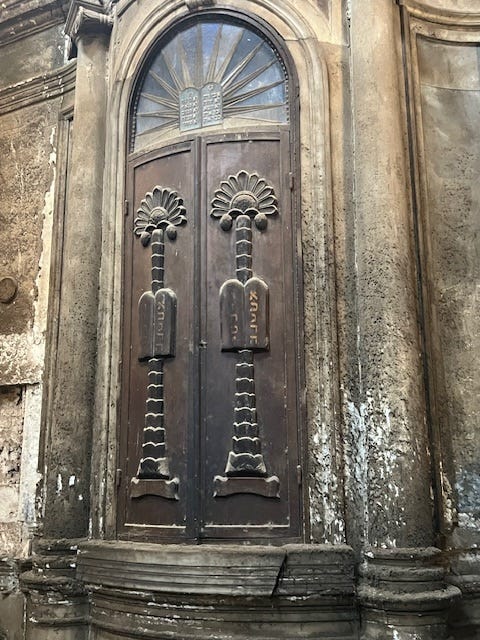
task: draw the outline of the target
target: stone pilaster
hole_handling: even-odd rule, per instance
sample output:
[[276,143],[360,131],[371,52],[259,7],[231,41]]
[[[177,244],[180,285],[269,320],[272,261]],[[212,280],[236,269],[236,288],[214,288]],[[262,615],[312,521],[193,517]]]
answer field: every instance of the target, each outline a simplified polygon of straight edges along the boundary
[[354,476],[354,493],[358,511],[356,522],[350,521],[350,532],[368,551],[359,584],[363,640],[439,640],[447,638],[446,623],[448,608],[460,591],[446,585],[440,551],[431,547],[435,542],[435,510],[432,495],[432,472],[422,356],[413,216],[412,211],[400,11],[392,0],[368,0],[351,4],[351,60],[355,158],[355,218],[357,285],[358,404],[353,425],[352,465],[362,467]]
[[46,418],[45,472],[43,534],[47,538],[82,537],[88,533],[90,494],[90,466],[96,357],[96,333],[98,309],[98,287],[101,252],[101,224],[105,143],[107,55],[111,22],[98,3],[73,2],[67,21],[67,29],[77,48],[77,59],[71,154],[68,169],[65,217],[61,264],[53,265],[62,274],[59,280],[60,296],[58,331],[55,344],[49,346],[56,356]]
[[410,198],[410,182],[407,151],[407,127],[404,101],[405,89],[401,52],[401,30],[399,10],[391,0],[367,0],[361,3],[352,3],[351,30],[352,99],[355,149],[355,219],[357,280],[358,356],[358,431],[352,452],[354,461],[361,460],[360,483],[356,488],[362,505],[364,529],[355,533],[371,546],[400,547],[430,546],[433,542],[433,507],[431,493],[431,475],[417,297],[413,222]]
[[93,408],[96,360],[96,332],[98,316],[98,290],[101,250],[101,230],[107,91],[107,58],[111,21],[98,2],[73,2],[67,20],[66,32],[72,39],[77,55],[72,135],[66,182],[63,243],[58,252],[59,263],[52,265],[58,275],[59,300],[58,329],[49,346],[54,362],[45,413],[43,511],[40,529],[41,537],[34,547],[32,570],[21,574],[21,586],[27,598],[26,640],[45,640],[58,637],[64,640],[84,640],[88,634],[87,612],[88,602],[83,585],[75,579],[77,539],[88,535],[90,508],[90,480]]

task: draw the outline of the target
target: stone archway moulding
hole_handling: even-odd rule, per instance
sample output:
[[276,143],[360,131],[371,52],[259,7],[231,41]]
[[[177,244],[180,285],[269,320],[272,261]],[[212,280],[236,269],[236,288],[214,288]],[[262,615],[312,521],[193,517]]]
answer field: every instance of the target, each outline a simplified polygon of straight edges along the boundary
[[455,26],[476,27],[480,26],[480,0],[457,0],[456,7],[452,8],[453,4],[451,0],[428,0],[425,2],[421,0],[396,0],[399,5],[405,7],[412,16],[426,21],[441,24]]
[[[258,18],[272,28],[283,41],[300,78],[300,144],[302,225],[305,281],[305,350],[307,389],[307,423],[309,460],[310,494],[323,497],[307,516],[312,523],[312,541],[334,543],[344,543],[344,523],[342,493],[340,440],[335,419],[338,388],[336,381],[336,328],[332,209],[331,205],[328,82],[326,64],[322,57],[318,34],[312,26],[316,20],[324,26],[325,16],[309,3],[263,0],[252,2],[241,0],[229,4],[228,11]],[[191,14],[184,1],[166,2],[160,8],[130,11],[134,4],[129,0],[118,5],[112,36],[111,61],[103,211],[103,240],[98,339],[97,387],[94,438],[101,446],[95,447],[92,469],[92,533],[94,537],[113,537],[115,529],[114,497],[116,445],[117,403],[119,390],[118,357],[120,350],[121,268],[121,235],[124,213],[125,191],[126,127],[129,98],[136,75],[145,57],[159,37],[179,19]],[[219,11],[228,8],[216,5],[212,9]],[[323,398],[317,391],[323,387]]]

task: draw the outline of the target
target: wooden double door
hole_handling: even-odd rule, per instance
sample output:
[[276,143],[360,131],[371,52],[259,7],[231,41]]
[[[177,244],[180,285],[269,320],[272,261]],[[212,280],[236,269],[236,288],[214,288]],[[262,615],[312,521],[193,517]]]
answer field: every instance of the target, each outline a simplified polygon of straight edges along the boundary
[[119,538],[173,541],[206,539],[297,540],[302,536],[301,387],[301,314],[299,236],[292,205],[294,197],[289,131],[278,128],[261,133],[213,135],[181,140],[175,144],[129,159],[129,212],[125,219],[123,291],[123,342],[117,520]]

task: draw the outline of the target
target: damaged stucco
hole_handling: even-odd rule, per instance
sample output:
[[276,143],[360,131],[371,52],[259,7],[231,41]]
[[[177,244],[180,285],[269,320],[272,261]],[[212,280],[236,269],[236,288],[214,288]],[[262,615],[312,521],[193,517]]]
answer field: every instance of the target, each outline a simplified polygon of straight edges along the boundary
[[[17,95],[21,95],[26,81],[63,63],[63,36],[58,26],[27,40],[2,43],[2,68],[0,79],[0,151],[2,159],[0,170],[0,190],[2,194],[0,205],[0,278],[12,278],[17,288],[14,298],[0,303],[0,555],[24,558],[29,552],[31,538],[35,530],[37,518],[36,492],[40,476],[37,471],[38,466],[48,301],[54,203],[56,184],[56,154],[59,99],[24,106],[15,102]],[[10,96],[8,101],[3,99],[3,94]]]

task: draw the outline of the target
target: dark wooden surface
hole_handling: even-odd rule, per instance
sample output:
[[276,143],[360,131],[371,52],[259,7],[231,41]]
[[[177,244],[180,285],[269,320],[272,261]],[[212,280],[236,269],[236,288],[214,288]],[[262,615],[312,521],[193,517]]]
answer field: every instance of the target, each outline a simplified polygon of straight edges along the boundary
[[[293,248],[290,179],[290,148],[288,131],[267,133],[220,135],[194,139],[134,160],[131,166],[131,215],[126,218],[125,235],[122,418],[120,429],[120,465],[123,469],[119,491],[118,525],[120,537],[245,539],[250,538],[294,539],[300,537],[301,490],[296,469],[299,464],[298,379],[296,345],[298,323],[294,291],[296,266]],[[210,202],[221,181],[243,169],[257,173],[273,187],[278,199],[279,214],[270,218],[264,231],[252,226],[253,275],[265,281],[269,291],[269,308],[263,322],[267,330],[269,350],[254,352],[256,403],[261,443],[268,476],[279,476],[279,498],[246,493],[222,496],[215,495],[214,477],[224,475],[228,453],[232,446],[235,394],[235,367],[239,354],[222,350],[219,291],[224,282],[235,277],[235,229],[226,232],[210,214]],[[188,224],[178,229],[176,241],[165,243],[165,284],[177,297],[175,356],[164,361],[166,447],[172,476],[179,479],[178,502],[153,494],[131,500],[127,489],[137,470],[144,422],[148,367],[137,359],[141,353],[137,309],[138,298],[150,288],[150,251],[133,238],[133,216],[143,196],[157,185],[174,189],[184,200]]]

